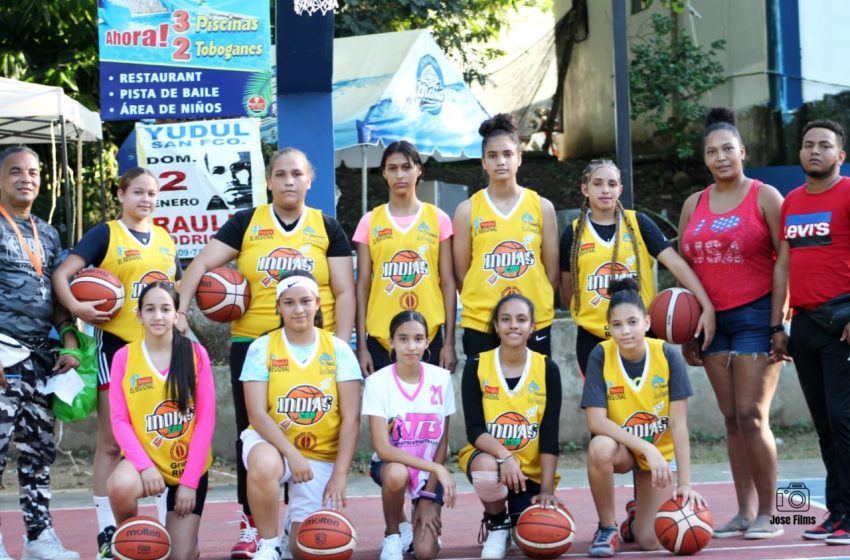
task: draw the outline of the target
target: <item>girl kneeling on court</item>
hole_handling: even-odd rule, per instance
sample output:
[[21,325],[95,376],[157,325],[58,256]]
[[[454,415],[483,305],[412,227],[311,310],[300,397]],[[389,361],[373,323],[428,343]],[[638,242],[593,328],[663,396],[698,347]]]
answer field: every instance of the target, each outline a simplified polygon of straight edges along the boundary
[[[447,456],[449,416],[455,413],[455,396],[450,372],[422,361],[423,355],[429,347],[428,326],[424,317],[416,311],[401,311],[389,323],[390,346],[396,362],[379,370],[366,379],[361,415],[368,416],[375,453],[372,458],[371,473],[373,480],[381,486],[386,533],[380,556],[380,560],[401,560],[411,544],[417,560],[431,560],[439,551],[439,538],[441,531],[441,505],[453,507],[455,499],[455,482],[443,464]],[[404,520],[405,497],[413,498],[413,525]]]
[[250,344],[240,379],[244,384],[246,404],[251,425],[242,432],[243,454],[242,459],[247,469],[248,500],[260,538],[254,560],[278,560],[282,557],[302,559],[293,539],[278,540],[280,483],[289,483],[289,502],[284,536],[296,535],[301,522],[309,515],[326,507],[337,510],[346,505],[346,478],[355,449],[359,426],[359,383],[362,378],[357,360],[348,344],[320,328],[322,323],[318,284],[309,272],[293,271],[281,277],[276,288],[277,310],[281,317],[282,326],[259,338]]
[[[690,451],[687,423],[687,398],[693,394],[681,354],[671,346],[658,339],[645,338],[650,325],[637,283],[632,277],[609,283],[610,300],[607,315],[611,338],[600,343],[590,354],[581,405],[585,409],[589,431],[593,434],[588,451],[588,478],[599,519],[599,525],[589,549],[590,557],[611,557],[618,551],[619,537],[615,517],[613,474],[635,471],[635,491],[637,502],[632,534],[641,548],[654,551],[659,545],[654,529],[655,515],[663,502],[678,495],[696,511],[704,506],[704,499],[690,487]],[[675,457],[678,468],[675,481],[669,464]]]
[[495,307],[489,327],[499,345],[493,350],[481,353],[477,358],[466,363],[462,381],[462,395],[468,443],[458,454],[458,463],[470,480],[484,507],[484,514],[479,540],[483,545],[481,558],[503,559],[511,536],[510,530],[523,510],[535,502],[549,508],[560,505],[560,501],[554,494],[558,481],[557,466],[559,450],[558,433],[561,402],[561,383],[559,368],[550,358],[527,348],[528,338],[535,329],[533,303],[521,294],[511,294],[502,298]]
[[200,344],[192,342],[174,329],[180,298],[170,282],[157,281],[146,285],[139,295],[137,315],[144,328],[144,339],[129,344],[117,351],[112,361],[109,403],[113,431],[124,457],[107,480],[107,490],[112,510],[119,525],[139,512],[137,502],[142,497],[157,496],[165,492],[167,505],[166,528],[171,538],[171,560],[194,560],[199,557],[198,532],[208,486],[207,472],[212,462],[211,443],[215,421],[215,392],[212,372],[207,352]]

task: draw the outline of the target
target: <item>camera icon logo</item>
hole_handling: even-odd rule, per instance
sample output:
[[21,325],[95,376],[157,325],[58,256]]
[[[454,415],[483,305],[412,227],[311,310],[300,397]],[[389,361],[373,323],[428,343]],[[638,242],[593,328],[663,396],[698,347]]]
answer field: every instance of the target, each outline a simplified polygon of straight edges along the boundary
[[810,507],[810,492],[804,482],[789,482],[787,486],[778,488],[776,492],[776,506],[778,512],[802,512],[809,511]]

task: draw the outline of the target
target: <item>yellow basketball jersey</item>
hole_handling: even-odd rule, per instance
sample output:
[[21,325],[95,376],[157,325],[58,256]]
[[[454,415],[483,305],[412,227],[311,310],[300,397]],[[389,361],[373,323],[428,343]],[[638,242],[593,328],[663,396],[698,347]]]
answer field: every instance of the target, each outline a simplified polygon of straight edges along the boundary
[[232,337],[256,338],[280,325],[280,319],[276,311],[276,287],[278,278],[286,272],[293,270],[304,270],[310,272],[316,279],[320,289],[321,308],[324,320],[324,328],[331,332],[335,330],[334,307],[334,297],[330,288],[329,271],[326,255],[329,243],[321,211],[308,207],[296,228],[290,232],[285,231],[275,215],[271,204],[257,206],[243,238],[242,248],[237,260],[237,267],[250,284],[251,298],[249,308],[243,316],[232,323]]
[[461,327],[487,332],[494,307],[501,298],[511,293],[519,293],[531,300],[535,307],[535,328],[540,329],[549,326],[554,318],[554,293],[545,271],[542,260],[542,214],[538,193],[522,187],[520,196],[513,210],[507,216],[497,210],[488,197],[485,188],[471,196],[471,263],[464,280],[461,295],[462,310],[461,317]]
[[[643,375],[636,379],[631,379],[622,366],[620,355],[615,342],[610,339],[600,343],[604,351],[604,364],[603,375],[606,385],[608,418],[630,433],[654,444],[669,462],[673,459],[674,453],[672,433],[669,429],[669,365],[664,353],[662,340],[646,338],[647,350]],[[643,470],[648,470],[648,465],[643,455],[635,455],[639,466]]]
[[403,310],[416,310],[424,316],[430,329],[429,336],[432,340],[445,320],[444,300],[440,287],[439,265],[440,235],[436,206],[422,202],[417,215],[405,229],[400,228],[390,214],[386,204],[373,209],[369,231],[369,249],[373,265],[372,280],[366,319],[366,331],[389,351],[389,324],[394,316]]
[[[136,436],[168,485],[178,485],[185,468],[190,444],[195,425],[195,406],[193,401],[188,401],[186,413],[180,411],[175,400],[169,399],[166,395],[166,379],[155,367],[147,354],[141,340],[128,345],[127,367],[122,385],[132,425]],[[206,461],[205,472],[212,465],[212,455],[210,450]]]
[[[545,355],[530,351],[531,356],[526,370],[513,390],[509,390],[501,372],[496,349],[479,354],[478,377],[482,394],[484,418],[489,432],[507,449],[512,452],[526,476],[539,484],[541,480],[541,473],[539,443],[539,428],[545,410],[546,398],[545,370]],[[458,462],[462,469],[467,472],[469,460],[476,449],[472,444],[468,444],[459,452]],[[556,472],[555,481],[556,487],[560,477]]]
[[282,329],[277,329],[269,333],[268,358],[267,363],[269,372],[268,393],[269,414],[279,425],[288,439],[305,457],[328,462],[335,461],[339,445],[340,416],[336,380],[336,357],[332,334],[321,329],[316,329],[318,340],[316,352],[306,364],[302,365],[294,357],[287,346]]
[[100,266],[116,275],[124,286],[125,302],[117,315],[99,328],[131,343],[143,339],[144,330],[136,315],[139,295],[146,284],[157,281],[175,282],[176,268],[176,246],[167,231],[160,226],[152,225],[148,243],[144,244],[135,237],[122,222],[116,220],[107,222],[110,237],[106,254]]
[[[625,213],[633,227],[641,254],[635,256],[629,231],[624,222],[620,224],[619,235],[618,262],[612,266],[614,239],[608,242],[601,239],[591,225],[587,223],[582,234],[578,260],[578,271],[571,272],[578,275],[578,291],[572,296],[580,299],[580,311],[576,314],[572,305],[573,319],[576,324],[599,338],[610,338],[610,332],[607,322],[607,312],[610,299],[607,288],[613,270],[615,279],[623,278],[628,275],[638,280],[640,286],[641,298],[648,309],[656,293],[652,273],[653,260],[647,250],[639,228],[635,212],[627,209]],[[643,278],[638,278],[637,258],[641,260],[640,265]],[[575,232],[578,225],[578,218],[572,224]]]

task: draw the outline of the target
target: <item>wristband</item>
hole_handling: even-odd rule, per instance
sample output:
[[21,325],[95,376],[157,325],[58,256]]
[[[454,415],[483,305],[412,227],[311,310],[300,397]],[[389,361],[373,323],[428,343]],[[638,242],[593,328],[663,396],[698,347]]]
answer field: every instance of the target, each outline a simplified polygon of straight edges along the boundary
[[769,327],[769,331],[771,335],[779,332],[784,332],[785,328],[784,324],[779,324],[777,325],[772,325]]
[[431,501],[441,506],[443,505],[443,501],[438,499],[436,493],[423,490],[418,493],[418,499],[424,499],[428,501]]

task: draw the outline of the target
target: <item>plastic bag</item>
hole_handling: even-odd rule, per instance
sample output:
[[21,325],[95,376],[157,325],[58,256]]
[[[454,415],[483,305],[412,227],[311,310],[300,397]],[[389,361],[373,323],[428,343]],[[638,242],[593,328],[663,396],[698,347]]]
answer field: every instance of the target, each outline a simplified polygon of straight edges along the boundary
[[70,405],[58,398],[54,398],[52,407],[55,417],[63,422],[70,423],[86,419],[97,406],[98,366],[96,352],[96,342],[94,338],[82,333],[74,327],[67,327],[60,333],[60,340],[68,330],[72,330],[76,336],[78,343],[78,349],[74,350],[68,349],[63,350],[59,353],[72,355],[78,359],[80,363],[76,370],[84,382],[84,388],[74,399]]

